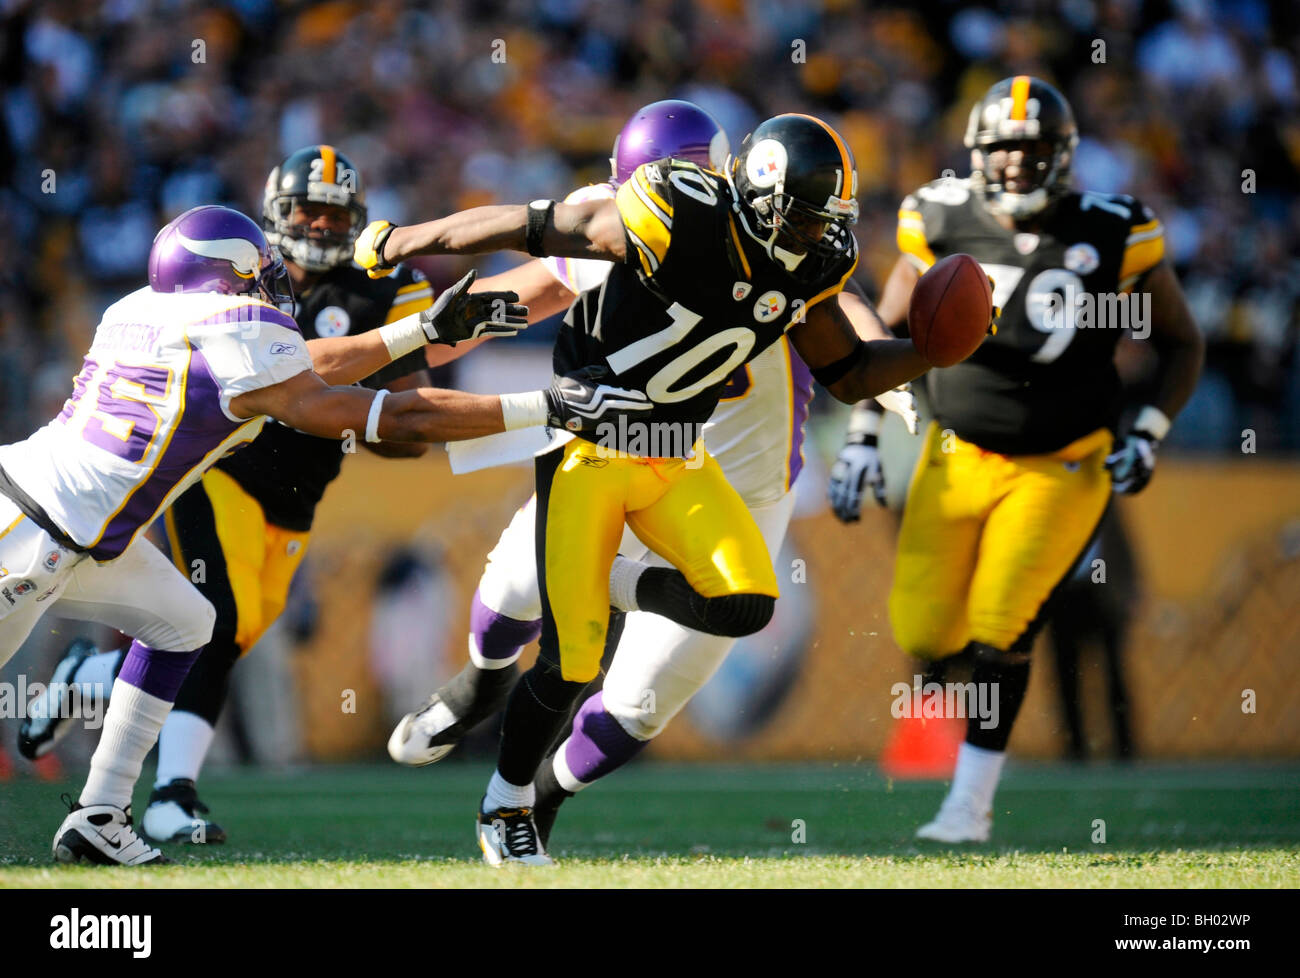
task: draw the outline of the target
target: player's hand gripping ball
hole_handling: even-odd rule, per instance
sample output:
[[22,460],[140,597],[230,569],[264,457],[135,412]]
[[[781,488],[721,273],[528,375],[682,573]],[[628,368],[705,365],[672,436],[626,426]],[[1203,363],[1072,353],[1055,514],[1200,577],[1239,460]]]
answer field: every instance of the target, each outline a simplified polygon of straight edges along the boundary
[[908,328],[914,347],[923,358],[934,367],[951,366],[969,357],[991,331],[994,313],[990,280],[976,260],[968,254],[953,254],[939,261],[921,276],[913,290],[908,311]]

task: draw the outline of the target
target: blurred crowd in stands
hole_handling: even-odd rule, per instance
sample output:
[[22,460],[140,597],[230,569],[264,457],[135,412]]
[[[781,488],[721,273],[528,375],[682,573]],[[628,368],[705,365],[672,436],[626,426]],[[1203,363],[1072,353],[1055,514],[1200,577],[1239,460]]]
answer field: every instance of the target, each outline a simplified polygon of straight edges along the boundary
[[[298,146],[326,140],[342,148],[362,168],[371,214],[407,223],[477,204],[562,196],[570,187],[607,178],[611,139],[636,106],[664,97],[687,97],[716,114],[736,146],[756,120],[792,109],[824,115],[847,137],[856,154],[863,206],[861,279],[874,292],[892,261],[895,211],[903,195],[946,170],[969,171],[961,139],[969,107],[990,83],[1013,73],[1033,73],[1058,84],[1074,104],[1083,137],[1073,166],[1079,187],[1135,195],[1153,207],[1166,223],[1170,253],[1209,345],[1207,372],[1176,433],[1180,447],[1238,453],[1244,428],[1255,432],[1259,452],[1300,452],[1300,357],[1296,352],[1300,257],[1300,4],[1249,0],[1042,0],[867,2],[842,0],[332,0],[314,3],[267,0],[3,0],[0,136],[0,441],[20,438],[58,411],[103,306],[142,283],[155,229],[190,205],[222,201],[257,216],[269,167]],[[438,285],[460,274],[450,259],[425,266]]]

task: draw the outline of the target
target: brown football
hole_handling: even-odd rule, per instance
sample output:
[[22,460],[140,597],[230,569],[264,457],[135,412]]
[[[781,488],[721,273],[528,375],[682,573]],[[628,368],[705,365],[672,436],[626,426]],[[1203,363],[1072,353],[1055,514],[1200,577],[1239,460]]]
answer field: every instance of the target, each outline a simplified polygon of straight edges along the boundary
[[933,367],[946,367],[958,363],[973,353],[986,336],[992,315],[992,299],[989,279],[979,263],[969,254],[957,253],[940,260],[921,276],[913,290],[908,311],[909,332],[915,349]]

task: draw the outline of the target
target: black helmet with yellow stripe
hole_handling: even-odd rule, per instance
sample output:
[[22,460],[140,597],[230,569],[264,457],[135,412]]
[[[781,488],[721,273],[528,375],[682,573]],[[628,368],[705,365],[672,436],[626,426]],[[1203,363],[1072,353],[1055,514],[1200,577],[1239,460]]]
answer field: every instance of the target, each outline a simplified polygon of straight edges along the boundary
[[[346,156],[327,143],[298,149],[271,171],[265,187],[263,206],[263,227],[269,242],[279,248],[283,257],[307,271],[320,272],[351,262],[355,240],[367,223],[365,196],[359,172]],[[334,223],[340,228],[346,223],[347,232],[314,226],[295,212],[305,211],[308,218],[320,207],[338,207],[347,217]]]
[[814,280],[827,261],[849,254],[853,248],[850,227],[858,219],[857,176],[851,150],[835,130],[815,117],[799,114],[784,114],[766,120],[746,137],[738,154],[727,161],[726,174],[747,212],[740,213],[747,232],[765,245],[769,255],[801,279]]
[[1025,74],[997,81],[971,110],[964,142],[971,151],[971,187],[982,194],[990,210],[1019,220],[1037,215],[1069,189],[1069,169],[1079,139],[1072,109],[1062,94],[1049,83]]

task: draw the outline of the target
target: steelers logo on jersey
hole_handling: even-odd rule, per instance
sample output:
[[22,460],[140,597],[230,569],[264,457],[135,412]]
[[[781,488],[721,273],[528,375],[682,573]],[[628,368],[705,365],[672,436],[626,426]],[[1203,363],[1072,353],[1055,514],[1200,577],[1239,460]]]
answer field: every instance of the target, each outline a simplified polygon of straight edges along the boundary
[[1065,252],[1063,262],[1066,269],[1080,275],[1088,275],[1097,269],[1100,264],[1100,256],[1097,248],[1089,242],[1080,242],[1070,246]]
[[765,323],[777,318],[784,312],[787,302],[785,295],[779,291],[771,290],[762,294],[755,303],[754,312],[754,317],[757,321]]
[[318,336],[324,338],[342,336],[349,332],[351,325],[350,317],[346,310],[341,307],[331,305],[324,308],[317,314],[314,326]]

